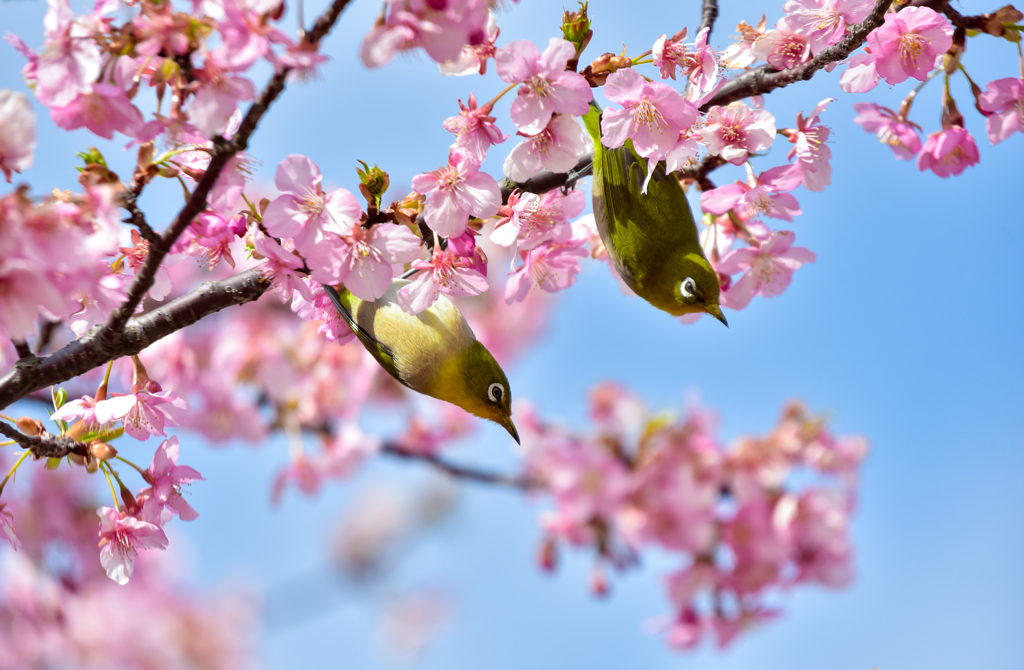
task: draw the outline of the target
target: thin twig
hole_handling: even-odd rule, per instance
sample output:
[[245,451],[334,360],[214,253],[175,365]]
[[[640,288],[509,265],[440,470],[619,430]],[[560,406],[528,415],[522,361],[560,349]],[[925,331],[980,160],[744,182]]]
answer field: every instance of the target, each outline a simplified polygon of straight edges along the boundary
[[42,458],[61,458],[72,453],[84,456],[88,454],[88,445],[68,437],[54,436],[46,432],[39,436],[26,436],[13,427],[0,421],[0,433],[16,442],[23,447],[29,450],[36,456]]
[[463,480],[492,485],[496,485],[521,490],[528,490],[540,487],[540,483],[524,476],[508,475],[481,470],[466,466],[452,463],[437,455],[410,451],[406,450],[399,446],[391,444],[387,444],[382,447],[382,453],[401,459],[426,463],[438,470],[455,478]]
[[704,0],[702,11],[702,21],[698,29],[698,33],[705,28],[709,28],[708,35],[709,39],[711,31],[712,33],[714,23],[717,18],[719,13],[717,0]]
[[26,341],[19,339],[12,339],[12,343],[20,360],[24,360],[33,358],[32,352]]

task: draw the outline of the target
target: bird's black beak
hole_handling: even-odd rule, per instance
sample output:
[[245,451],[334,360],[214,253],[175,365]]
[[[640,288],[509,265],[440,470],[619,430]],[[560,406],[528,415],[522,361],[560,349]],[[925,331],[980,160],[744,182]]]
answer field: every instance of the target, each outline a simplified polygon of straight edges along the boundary
[[727,327],[729,325],[726,318],[723,313],[720,306],[716,304],[707,305],[705,309],[706,312],[721,322]]
[[521,445],[521,441],[517,430],[515,426],[510,417],[505,417],[501,422],[501,424],[513,438],[517,443]]

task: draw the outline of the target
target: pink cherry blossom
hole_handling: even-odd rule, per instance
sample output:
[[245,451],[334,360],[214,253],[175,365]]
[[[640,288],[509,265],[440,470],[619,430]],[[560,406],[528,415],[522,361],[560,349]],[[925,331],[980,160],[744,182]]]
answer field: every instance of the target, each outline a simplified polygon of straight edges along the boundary
[[91,92],[80,95],[64,107],[51,107],[51,116],[58,127],[69,130],[85,127],[97,135],[106,139],[112,139],[114,132],[118,131],[130,137],[138,135],[143,125],[142,115],[129,101],[124,91],[115,85],[94,83]]
[[13,517],[10,513],[5,511],[6,503],[0,503],[0,533],[10,544],[15,551],[18,551],[22,546],[21,542],[15,532],[13,521]]
[[697,107],[667,85],[648,81],[638,72],[630,68],[616,71],[609,76],[605,86],[605,94],[608,99],[622,105],[624,109],[606,109],[602,117],[602,143],[610,148],[621,147],[627,139],[632,139],[634,148],[640,156],[654,160],[662,160],[676,145],[680,134],[693,124],[697,116]]
[[891,110],[873,103],[857,103],[853,106],[859,115],[853,120],[866,131],[876,133],[879,141],[890,146],[897,159],[904,160],[912,160],[920,150],[922,145],[918,132],[914,125],[899,117]]
[[186,15],[175,13],[173,5],[161,4],[146,4],[140,6],[140,12],[131,22],[137,42],[135,49],[137,54],[145,56],[156,56],[163,51],[169,55],[184,55],[188,53],[190,40],[189,35],[190,23]]
[[743,102],[733,102],[726,107],[714,106],[708,111],[705,128],[701,132],[702,140],[712,155],[720,155],[724,159],[736,165],[741,165],[751,154],[767,150],[771,146],[776,134],[775,117],[764,109],[752,109]]
[[196,129],[209,139],[222,134],[227,130],[231,117],[237,109],[240,101],[254,100],[256,93],[255,87],[249,79],[233,75],[217,74],[203,81],[191,102],[186,109],[189,119]]
[[216,24],[221,37],[221,44],[210,52],[209,58],[220,69],[231,72],[242,72],[250,68],[257,59],[266,56],[273,58],[270,41],[291,42],[268,22],[263,21],[259,15],[246,7],[244,2],[236,0],[223,1],[224,18]]
[[501,204],[501,193],[495,180],[489,175],[479,171],[481,162],[474,154],[457,147],[450,153],[449,164],[433,172],[414,176],[411,186],[417,191],[428,196],[423,210],[425,220],[432,230],[444,237],[457,237],[464,232],[471,216],[486,218],[494,215]]
[[116,395],[96,404],[95,415],[99,424],[107,424],[121,419],[126,433],[137,440],[143,441],[154,435],[166,436],[164,427],[178,426],[190,409],[188,403],[173,391],[161,391],[153,392],[140,389],[128,395]]
[[575,47],[568,41],[558,38],[551,38],[547,49],[542,54],[537,46],[527,40],[515,41],[497,50],[495,57],[497,73],[507,83],[521,83],[516,100],[512,102],[510,113],[513,122],[520,131],[529,135],[535,135],[547,126],[553,114],[565,114],[581,116],[587,112],[593,96],[590,86],[578,73],[565,71],[566,62],[575,56]]
[[506,285],[505,298],[508,304],[524,300],[532,289],[541,289],[550,293],[561,291],[573,285],[579,272],[579,259],[587,256],[587,252],[582,248],[584,240],[575,238],[563,243],[547,241],[528,251],[520,251],[523,264],[513,272]]
[[275,186],[285,193],[272,201],[263,214],[263,223],[269,233],[277,238],[290,238],[294,240],[296,248],[304,255],[312,251],[326,239],[352,234],[361,216],[361,208],[355,196],[341,187],[326,194],[322,187],[323,177],[317,165],[306,156],[292,154],[278,164],[275,176]]
[[126,301],[128,288],[131,282],[131,277],[125,274],[112,272],[110,264],[102,260],[98,265],[98,270],[94,273],[95,279],[87,279],[87,273],[80,274],[80,280],[70,293],[80,304],[80,309],[69,315],[68,325],[77,337],[83,337],[94,325],[106,322],[112,312]]
[[492,108],[490,104],[478,109],[475,94],[471,93],[468,100],[468,107],[459,100],[461,110],[459,115],[447,118],[443,123],[443,127],[457,136],[452,148],[464,148],[483,161],[490,146],[504,142],[508,139],[495,124],[495,118],[490,115]]
[[652,51],[653,64],[659,68],[663,79],[676,79],[676,67],[685,67],[683,63],[687,55],[686,47],[682,43],[688,31],[684,29],[669,39],[665,33],[655,41]]
[[765,61],[777,69],[781,70],[794,67],[810,59],[811,55],[809,38],[805,35],[800,34],[791,26],[789,17],[778,20],[775,29],[766,32],[751,48],[751,53],[754,58]]
[[232,267],[236,266],[230,247],[234,240],[244,234],[246,229],[246,222],[244,216],[238,215],[228,219],[216,213],[206,211],[197,215],[193,221],[172,248],[172,253],[179,253],[196,257],[202,263],[206,263],[211,270],[223,259]]
[[873,90],[880,80],[876,67],[875,56],[869,51],[865,53],[855,55],[848,59],[848,67],[840,78],[840,86],[846,93],[861,93]]
[[351,235],[329,240],[306,253],[306,258],[312,271],[312,278],[322,283],[335,284],[342,282],[355,295],[364,300],[372,301],[382,297],[389,287],[394,276],[392,264],[410,262],[419,256],[420,239],[404,226],[384,224],[367,229],[356,225]]
[[801,111],[796,116],[796,129],[782,132],[787,135],[794,146],[787,155],[791,159],[795,156],[803,175],[803,186],[809,190],[819,192],[831,183],[831,152],[826,143],[831,133],[831,128],[818,123],[818,117],[835,98],[829,98],[820,102],[805,120]]
[[519,182],[528,179],[544,169],[554,172],[565,172],[574,167],[579,159],[591,150],[590,140],[581,126],[574,117],[558,113],[551,120],[547,127],[536,135],[528,136],[511,151],[504,164],[504,174],[514,181]]
[[737,29],[740,33],[741,42],[733,43],[722,52],[720,59],[723,66],[732,69],[744,69],[754,64],[756,57],[752,50],[765,35],[765,19],[764,15],[756,28],[742,21],[738,24]]
[[827,47],[836,43],[842,38],[848,26],[862,22],[869,14],[875,3],[871,0],[788,0],[784,6],[787,16],[786,20],[792,26],[794,31],[810,37],[811,52],[816,55]]
[[748,271],[723,294],[723,304],[733,309],[742,310],[748,305],[755,294],[765,297],[774,297],[782,294],[791,282],[793,272],[804,264],[814,262],[817,256],[808,249],[800,247],[792,247],[795,237],[794,233],[787,231],[781,231],[774,234],[770,240],[759,248],[751,247],[733,250],[716,265],[716,270],[722,273],[732,275],[746,270]]
[[362,60],[367,67],[377,67],[388,63],[398,51],[422,47],[432,59],[439,63],[451,61],[459,57],[464,47],[479,44],[484,41],[484,30],[489,16],[487,0],[447,0],[443,2],[424,2],[420,0],[399,0],[390,3],[384,22],[377,25],[364,41],[361,53]]
[[922,171],[930,169],[942,178],[961,174],[965,169],[978,163],[980,158],[976,144],[970,133],[965,129],[959,126],[953,126],[929,136],[917,158],[917,167]]
[[489,288],[486,277],[478,271],[470,267],[470,260],[452,253],[436,249],[430,261],[413,260],[412,267],[421,271],[413,281],[398,292],[398,304],[409,314],[418,314],[427,309],[436,302],[441,293],[455,297],[465,297],[479,295]]
[[100,76],[101,54],[88,29],[76,20],[66,0],[50,0],[44,23],[46,38],[46,49],[38,58],[36,69],[36,96],[47,107],[61,108],[70,104],[80,95],[90,93],[92,84]]
[[692,89],[696,94],[712,90],[715,86],[718,74],[718,67],[714,53],[707,45],[707,39],[710,29],[706,28],[699,32],[690,50],[682,42],[686,35],[685,28],[670,39],[664,34],[655,43],[652,50],[654,65],[660,68],[662,79],[676,78],[676,67],[680,68],[684,76],[688,77]]
[[303,259],[286,250],[274,239],[265,235],[257,226],[252,229],[253,246],[256,252],[265,258],[264,273],[273,278],[272,288],[277,291],[283,303],[291,302],[294,293],[298,292],[307,302],[312,300],[309,288],[303,277],[294,272],[304,266]]
[[735,207],[743,218],[751,218],[762,214],[766,216],[792,222],[793,217],[802,213],[796,198],[786,191],[796,188],[801,182],[800,170],[791,164],[770,169],[755,179],[751,171],[747,184],[740,181],[701,193],[701,204],[704,211],[716,215],[724,214]]
[[179,453],[179,439],[175,436],[161,442],[154,455],[152,462],[146,472],[152,488],[140,494],[140,498],[147,497],[159,503],[163,510],[177,516],[183,521],[195,520],[199,515],[182,496],[182,486],[205,479],[191,467],[177,464]]
[[75,419],[81,419],[86,426],[94,426],[100,429],[100,422],[96,416],[95,409],[97,402],[101,402],[90,396],[85,395],[78,399],[69,401],[53,412],[50,416],[51,420],[71,422]]
[[293,293],[291,308],[301,319],[321,322],[316,333],[324,336],[327,340],[343,344],[355,339],[355,335],[333,305],[322,284],[307,277],[304,282],[307,286],[310,297],[308,301],[299,290]]
[[127,584],[134,571],[135,558],[139,549],[165,549],[168,543],[167,537],[159,526],[139,519],[109,507],[101,507],[96,511],[100,518],[100,561],[109,578],[121,585]]
[[978,103],[981,109],[991,114],[986,119],[986,128],[991,144],[995,145],[1009,138],[1015,132],[1024,132],[1024,78],[1005,78],[989,82],[986,86],[986,91],[979,96]]
[[35,88],[37,83],[37,77],[38,55],[16,35],[10,33],[6,33],[3,39],[11,45],[21,55],[26,58],[28,62],[23,66],[22,75],[25,82],[30,88]]
[[39,273],[40,265],[22,258],[0,258],[0,331],[6,332],[7,336],[22,339],[35,331],[35,323],[41,307],[54,314],[64,313],[67,309],[67,298],[59,288],[48,278],[40,278]]
[[0,168],[9,184],[12,172],[19,173],[29,168],[33,163],[36,140],[35,117],[28,99],[24,94],[5,89],[0,89]]
[[565,242],[574,235],[569,220],[579,215],[586,206],[586,197],[582,191],[574,189],[564,195],[556,190],[540,195],[516,191],[509,198],[508,205],[501,208],[495,227],[490,236],[491,241],[501,246],[508,247],[516,244],[518,249],[529,250],[546,241],[553,240],[559,243]]
[[488,60],[495,57],[496,50],[495,43],[500,33],[494,13],[489,11],[484,29],[484,36],[483,41],[477,44],[464,46],[458,57],[454,60],[438,63],[440,74],[447,76],[463,76],[475,74],[485,74]]
[[488,261],[486,253],[476,243],[475,238],[480,234],[472,228],[469,228],[460,236],[448,239],[448,250],[457,255],[464,258],[468,267],[473,269],[486,277]]
[[[691,159],[695,157],[700,150],[700,136],[691,129],[682,132],[674,147],[668,153],[665,158],[665,168],[667,172],[673,172],[682,168],[686,167],[692,163]],[[654,171],[649,169],[647,182]],[[646,191],[646,182],[644,188]]]
[[[119,247],[120,253],[124,254],[126,264],[136,275],[149,255],[149,242],[142,237],[138,230],[132,229],[131,234],[132,247]],[[172,288],[172,283],[170,275],[166,267],[161,264],[156,273],[152,287],[148,292],[149,297],[155,300],[162,300],[168,296]]]
[[951,46],[953,29],[945,17],[927,7],[908,7],[896,13],[886,14],[884,24],[870,33],[867,38],[870,49],[875,56],[875,64],[879,75],[891,84],[901,83],[910,77],[925,81],[929,73],[937,67],[937,62]]

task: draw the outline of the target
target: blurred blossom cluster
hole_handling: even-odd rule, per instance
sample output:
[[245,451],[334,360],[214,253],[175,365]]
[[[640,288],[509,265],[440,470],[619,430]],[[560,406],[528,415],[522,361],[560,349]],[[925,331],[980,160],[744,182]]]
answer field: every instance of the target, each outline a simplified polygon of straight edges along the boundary
[[765,602],[772,592],[784,592],[799,584],[818,584],[832,589],[848,585],[853,576],[850,518],[855,506],[859,468],[869,448],[860,436],[835,436],[822,420],[796,401],[786,405],[775,428],[763,436],[744,436],[725,446],[715,435],[715,415],[697,406],[682,417],[667,411],[652,414],[634,394],[616,384],[601,384],[590,392],[590,415],[597,430],[586,436],[545,422],[528,406],[521,415],[526,473],[552,505],[539,519],[545,533],[538,559],[543,570],[555,569],[560,545],[592,549],[595,556],[591,589],[600,596],[610,590],[607,571],[633,568],[645,552],[660,549],[679,559],[680,568],[665,578],[665,589],[675,613],[661,625],[672,647],[695,647],[706,634],[714,634],[719,646],[727,646],[741,631],[780,614]]

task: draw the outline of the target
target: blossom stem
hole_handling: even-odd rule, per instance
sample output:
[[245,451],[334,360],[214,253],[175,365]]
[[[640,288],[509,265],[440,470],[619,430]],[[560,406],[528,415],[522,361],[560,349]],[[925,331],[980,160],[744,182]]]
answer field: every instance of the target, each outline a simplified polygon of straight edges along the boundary
[[100,468],[103,472],[111,492],[114,501],[115,509],[120,513],[120,503],[117,496],[108,472],[106,465],[101,461],[100,464]]
[[942,69],[936,69],[912,91],[907,96],[902,103],[897,115],[898,120],[902,121],[906,121],[908,115],[911,107],[917,95],[927,83],[929,83]]
[[28,456],[32,452],[29,450],[24,451],[16,462],[0,484],[0,494],[1,496],[7,482],[11,478],[22,463]]
[[18,443],[14,440],[10,440],[5,442],[0,443],[0,447],[10,446],[10,445]]
[[13,423],[16,423],[17,421],[16,419],[5,414],[0,413],[0,418]]
[[643,57],[639,57],[631,61],[633,66],[653,63],[653,58],[643,59]]
[[1024,41],[1024,30],[1018,30],[1018,39],[1016,44],[1018,49],[1019,61],[1019,67],[1021,79],[1024,79],[1024,49],[1022,49],[1022,41]]
[[144,477],[145,477],[147,473],[138,466],[129,460],[119,455],[115,455],[115,458],[127,464],[131,467],[135,469],[138,473]]
[[513,83],[500,92],[497,96],[487,103],[486,107],[492,106],[505,95],[515,88],[520,84],[518,83]]
[[258,210],[251,202],[242,191],[241,196],[248,206],[253,216],[258,222],[262,223],[262,217]]
[[760,244],[754,236],[750,232],[742,221],[739,216],[737,216],[734,210],[730,209],[728,215],[733,224],[748,238],[747,241],[749,245],[760,248]]
[[[633,58],[632,61],[634,65],[638,64],[640,60],[652,55],[653,51],[649,50]],[[654,61],[649,61],[652,62]]]
[[189,190],[183,178],[182,178],[180,174],[176,176],[183,189],[186,201],[191,200],[192,194]]

